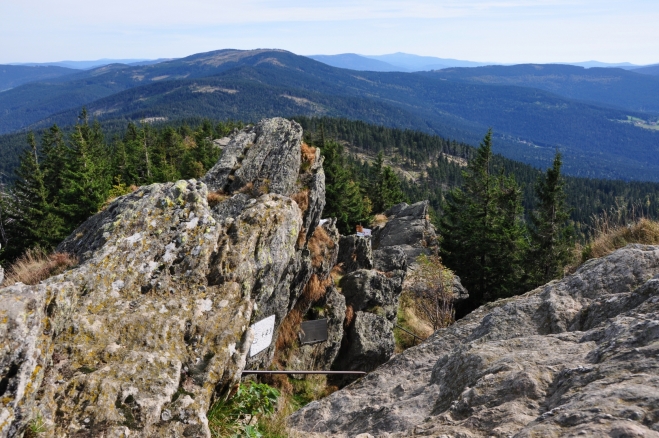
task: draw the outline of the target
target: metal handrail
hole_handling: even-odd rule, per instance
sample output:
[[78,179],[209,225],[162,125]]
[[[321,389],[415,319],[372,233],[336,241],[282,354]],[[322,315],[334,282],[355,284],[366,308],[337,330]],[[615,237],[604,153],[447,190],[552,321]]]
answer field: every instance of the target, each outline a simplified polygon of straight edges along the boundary
[[364,375],[368,373],[361,371],[326,371],[304,370],[277,370],[273,371],[263,370],[243,370],[241,374],[353,374]]
[[421,340],[421,341],[425,341],[426,340],[422,338],[409,331],[402,327],[396,324],[394,326],[399,329],[409,334],[415,338]]

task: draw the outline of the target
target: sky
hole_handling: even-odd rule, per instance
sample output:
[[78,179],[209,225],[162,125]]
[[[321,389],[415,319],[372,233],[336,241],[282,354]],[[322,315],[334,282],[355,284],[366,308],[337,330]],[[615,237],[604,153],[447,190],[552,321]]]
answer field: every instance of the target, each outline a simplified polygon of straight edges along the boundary
[[172,58],[226,48],[242,49],[279,48],[303,55],[353,53],[376,55],[398,52],[484,62],[513,63],[576,62],[594,60],[613,63],[628,62],[641,65],[659,63],[659,0],[324,0],[301,0],[285,1],[263,0],[84,0],[0,0],[0,63],[23,62],[50,62],[66,60],[93,60],[103,58]]

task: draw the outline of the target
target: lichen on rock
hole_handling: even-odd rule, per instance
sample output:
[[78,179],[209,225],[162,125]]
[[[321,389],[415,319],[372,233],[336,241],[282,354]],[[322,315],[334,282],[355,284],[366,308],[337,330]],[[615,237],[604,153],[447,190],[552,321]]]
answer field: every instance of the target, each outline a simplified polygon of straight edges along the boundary
[[[79,266],[34,286],[16,285],[0,290],[1,387],[0,436],[19,436],[37,413],[46,422],[46,436],[168,436],[209,437],[206,413],[215,398],[224,397],[241,376],[252,339],[250,324],[260,317],[275,314],[279,323],[290,309],[308,280],[298,267],[311,264],[307,250],[297,240],[306,227],[315,228],[324,204],[324,178],[321,165],[305,170],[301,177],[301,127],[284,119],[270,119],[232,135],[218,163],[202,181],[191,180],[145,186],[112,202],[106,209],[84,222],[57,249],[75,255],[80,261]],[[310,204],[304,213],[290,197],[303,179],[311,184]],[[208,206],[209,187],[226,193]],[[267,364],[269,352],[259,358]]]
[[513,436],[659,436],[659,370],[656,365],[659,337],[659,246],[630,245],[604,258],[589,261],[574,274],[517,297],[497,301],[483,306],[449,327],[439,330],[426,341],[399,354],[364,378],[322,400],[310,404],[290,416],[289,425],[300,433],[317,433],[324,436],[345,437],[367,433],[373,436],[462,436],[466,437]]

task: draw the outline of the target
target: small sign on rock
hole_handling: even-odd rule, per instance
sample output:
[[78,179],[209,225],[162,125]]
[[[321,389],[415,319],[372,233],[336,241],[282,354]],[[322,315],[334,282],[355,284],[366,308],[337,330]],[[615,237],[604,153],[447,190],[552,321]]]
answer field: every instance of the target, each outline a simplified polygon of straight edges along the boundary
[[328,340],[328,332],[327,319],[321,319],[319,320],[305,321],[301,323],[301,327],[300,340],[301,344],[311,344]]
[[275,320],[275,314],[257,322],[251,326],[254,336],[252,344],[250,348],[249,355],[251,357],[268,348],[272,342]]

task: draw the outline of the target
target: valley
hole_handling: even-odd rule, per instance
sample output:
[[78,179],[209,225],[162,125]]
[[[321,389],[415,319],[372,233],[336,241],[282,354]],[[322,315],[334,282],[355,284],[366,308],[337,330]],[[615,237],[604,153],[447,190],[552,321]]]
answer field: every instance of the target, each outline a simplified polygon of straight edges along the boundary
[[[652,76],[619,69],[587,69],[571,66],[501,66],[445,69],[434,72],[415,73],[354,71],[336,68],[281,50],[263,50],[247,51],[221,50],[145,66],[111,65],[50,80],[25,84],[0,94],[0,132],[6,135],[27,129],[40,130],[54,124],[70,126],[83,105],[101,122],[115,123],[119,121],[165,118],[170,121],[196,117],[253,122],[265,117],[322,116],[343,117],[396,128],[411,129],[438,135],[476,146],[489,126],[493,128],[496,141],[496,153],[541,168],[547,166],[557,148],[564,154],[566,174],[583,177],[659,181],[658,132],[631,124],[618,122],[630,116],[644,121],[657,120],[659,80]],[[15,142],[5,137],[0,139],[2,145]],[[20,146],[2,146],[16,151]]]

